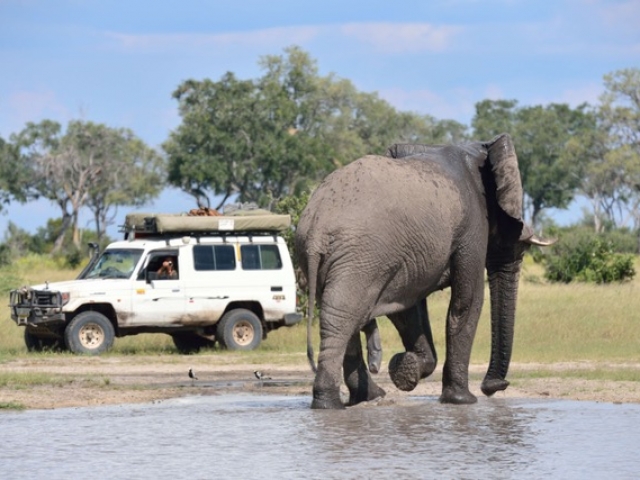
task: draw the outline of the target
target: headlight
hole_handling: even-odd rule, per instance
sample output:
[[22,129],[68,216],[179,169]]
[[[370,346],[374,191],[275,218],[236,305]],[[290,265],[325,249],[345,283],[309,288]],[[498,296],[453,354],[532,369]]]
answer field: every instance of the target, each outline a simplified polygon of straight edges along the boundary
[[62,305],[66,305],[69,302],[70,298],[70,293],[68,292],[61,292],[61,295]]

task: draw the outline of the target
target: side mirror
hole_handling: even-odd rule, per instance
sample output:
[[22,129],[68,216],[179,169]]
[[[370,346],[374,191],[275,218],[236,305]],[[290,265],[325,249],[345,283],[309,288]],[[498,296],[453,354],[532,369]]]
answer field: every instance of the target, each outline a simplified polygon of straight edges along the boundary
[[158,276],[157,272],[153,271],[145,270],[145,279],[146,283],[150,283],[155,280],[157,280],[157,276]]

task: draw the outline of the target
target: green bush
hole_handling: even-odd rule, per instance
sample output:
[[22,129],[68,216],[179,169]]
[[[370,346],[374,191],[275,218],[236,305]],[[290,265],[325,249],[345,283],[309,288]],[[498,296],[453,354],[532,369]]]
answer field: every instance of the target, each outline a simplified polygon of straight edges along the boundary
[[584,229],[573,229],[561,233],[558,241],[542,259],[545,266],[545,278],[553,282],[562,282],[566,283],[574,281],[601,283],[608,283],[632,279],[635,274],[633,254],[617,253],[614,242],[606,237]]
[[292,228],[282,233],[282,235],[286,242],[293,259],[294,267],[297,268],[297,256],[295,253],[295,248],[294,241],[295,231],[301,215],[307,204],[311,193],[305,192],[297,196],[289,196],[279,200],[274,207],[274,212],[280,214],[287,214],[291,215],[292,223]]
[[[288,230],[282,233],[282,235],[288,246],[292,259],[295,271],[298,288],[298,307],[302,312],[306,312],[309,301],[306,282],[298,265],[294,239],[295,235],[295,231],[301,215],[310,199],[310,192],[304,192],[297,196],[292,195],[279,200],[274,207],[274,213],[291,215],[292,223],[292,227]],[[318,317],[318,309],[316,305],[315,312]]]
[[603,237],[606,241],[611,242],[612,247],[614,252],[619,253],[626,253],[633,254],[640,253],[638,250],[638,234],[633,232],[628,229],[615,229],[604,233]]

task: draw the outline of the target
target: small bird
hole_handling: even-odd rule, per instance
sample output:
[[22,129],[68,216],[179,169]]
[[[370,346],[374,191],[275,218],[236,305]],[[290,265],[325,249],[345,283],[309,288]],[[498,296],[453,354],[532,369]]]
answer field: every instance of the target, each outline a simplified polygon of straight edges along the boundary
[[256,370],[255,372],[254,370],[254,375],[257,379],[261,381],[266,380],[271,380],[271,377],[265,377],[262,371]]
[[190,378],[194,380],[198,380],[197,376],[194,373],[192,369],[191,367],[188,372],[189,379]]

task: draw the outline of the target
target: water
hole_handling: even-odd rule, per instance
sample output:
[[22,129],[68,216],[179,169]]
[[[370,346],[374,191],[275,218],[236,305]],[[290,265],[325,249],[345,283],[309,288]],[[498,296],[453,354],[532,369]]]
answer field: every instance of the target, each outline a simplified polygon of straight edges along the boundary
[[360,406],[343,411],[310,411],[310,397],[286,396],[231,395],[182,398],[149,404],[0,413],[0,479],[69,479],[92,478],[125,479],[352,479],[460,479],[637,478],[640,467],[640,405],[547,400],[482,399],[474,406],[439,405],[435,397],[418,397],[393,405]]

